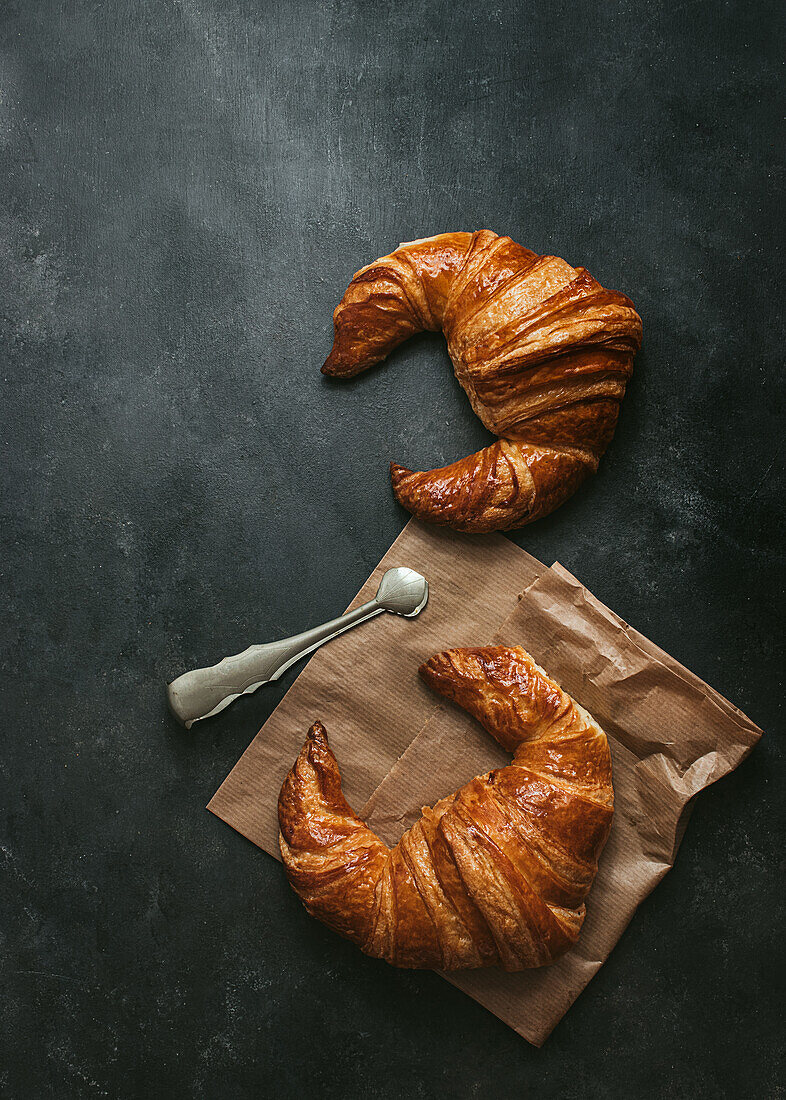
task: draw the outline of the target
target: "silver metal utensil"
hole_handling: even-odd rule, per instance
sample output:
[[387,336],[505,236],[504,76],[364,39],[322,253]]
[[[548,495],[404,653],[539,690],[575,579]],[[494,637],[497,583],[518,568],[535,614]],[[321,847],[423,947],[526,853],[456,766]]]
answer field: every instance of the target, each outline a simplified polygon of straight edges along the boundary
[[409,618],[416,617],[426,605],[428,598],[428,585],[424,577],[411,569],[400,567],[386,571],[372,600],[338,618],[295,636],[267,644],[253,645],[239,654],[225,658],[216,665],[187,672],[168,685],[167,696],[171,712],[187,729],[197,720],[216,715],[241,694],[250,694],[265,683],[274,681],[297,660],[354,626],[386,611]]

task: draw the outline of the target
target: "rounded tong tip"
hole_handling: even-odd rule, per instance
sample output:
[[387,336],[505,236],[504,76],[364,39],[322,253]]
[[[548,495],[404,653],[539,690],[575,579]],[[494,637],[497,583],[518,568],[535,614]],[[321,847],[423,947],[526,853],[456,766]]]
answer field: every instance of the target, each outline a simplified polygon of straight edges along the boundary
[[181,694],[179,681],[183,678],[179,676],[177,679],[168,684],[166,690],[168,707],[171,714],[179,723],[187,729],[189,729],[195,719],[185,704]]
[[405,617],[415,617],[425,606],[428,599],[428,583],[422,575],[411,569],[404,567],[398,567],[387,570],[381,579],[376,596],[376,602],[386,610]]

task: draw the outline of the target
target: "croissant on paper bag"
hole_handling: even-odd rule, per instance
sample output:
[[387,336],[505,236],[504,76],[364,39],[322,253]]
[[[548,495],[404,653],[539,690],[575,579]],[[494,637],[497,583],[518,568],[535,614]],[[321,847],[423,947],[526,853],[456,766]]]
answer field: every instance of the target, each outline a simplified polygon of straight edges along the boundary
[[553,511],[594,471],[611,438],[642,333],[641,321],[630,300],[619,292],[604,289],[584,268],[574,268],[558,257],[539,255],[486,229],[472,233],[455,231],[408,243],[357,272],[334,313],[335,340],[322,372],[348,378],[377,363],[411,335],[422,330],[444,331],[457,378],[484,425],[500,438],[485,449],[441,469],[417,473],[391,463],[392,484],[398,501],[418,518],[466,532],[516,529]]
[[422,818],[390,850],[354,813],[343,797],[339,772],[323,726],[316,722],[281,790],[279,801],[280,845],[287,877],[310,914],[358,945],[366,953],[397,966],[449,970],[497,965],[512,971],[549,964],[576,942],[585,914],[584,900],[596,875],[598,857],[608,837],[613,811],[610,753],[605,735],[596,722],[545,674],[522,648],[491,647],[448,651],[433,657],[419,669],[429,686],[469,710],[513,757],[511,765],[475,778],[456,793],[423,810]]

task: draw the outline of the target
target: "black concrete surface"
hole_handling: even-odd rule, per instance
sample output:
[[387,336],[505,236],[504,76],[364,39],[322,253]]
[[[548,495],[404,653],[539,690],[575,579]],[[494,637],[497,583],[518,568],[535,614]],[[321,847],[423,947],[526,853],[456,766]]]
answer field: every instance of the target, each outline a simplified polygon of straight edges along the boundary
[[[3,689],[0,896],[0,1096],[17,1097],[772,1097],[782,1095],[783,885],[783,356],[779,102],[783,29],[780,3],[640,0],[374,4],[351,0],[5,0],[0,6],[1,68]],[[645,341],[615,439],[597,477],[554,516],[513,537],[547,563],[559,559],[612,607],[744,709],[767,733],[749,761],[699,799],[675,868],[642,907],[607,964],[539,1052],[435,975],[397,972],[364,956],[304,915],[276,864],[202,808],[295,675],[186,734],[166,716],[162,685],[180,671],[330,616],[345,605],[407,520],[388,488],[388,460],[426,468],[464,455],[488,438],[453,379],[441,338],[417,338],[383,367],[342,386],[318,374],[331,342],[331,314],[354,270],[404,240],[448,229],[494,228],[541,252],[556,252],[631,295],[645,320]]]

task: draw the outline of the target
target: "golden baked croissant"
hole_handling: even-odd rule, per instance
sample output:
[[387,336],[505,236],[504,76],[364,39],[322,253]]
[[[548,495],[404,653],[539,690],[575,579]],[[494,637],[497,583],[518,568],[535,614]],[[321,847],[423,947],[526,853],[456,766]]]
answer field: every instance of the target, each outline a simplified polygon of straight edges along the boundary
[[609,833],[613,809],[610,756],[606,736],[594,720],[552,681],[522,648],[457,649],[434,656],[419,669],[429,686],[466,708],[514,757],[511,765],[479,777],[429,809],[391,850],[355,815],[343,797],[339,772],[323,726],[317,721],[283,785],[279,800],[280,845],[287,877],[310,913],[372,955],[399,967],[453,969],[499,965],[511,971],[548,964],[565,952],[577,939],[585,914],[584,900],[596,874],[598,857]]
[[347,378],[377,363],[412,334],[422,330],[443,330],[458,380],[483,424],[500,439],[485,449],[441,469],[417,473],[391,463],[392,484],[398,501],[419,518],[472,533],[518,528],[551,512],[572,494],[587,474],[594,471],[612,436],[634,356],[641,343],[641,321],[630,300],[620,292],[603,289],[584,268],[575,269],[558,257],[539,255],[486,229],[474,233],[452,232],[408,243],[357,272],[334,313],[335,340],[322,373]]

